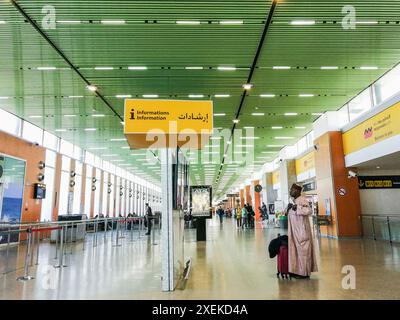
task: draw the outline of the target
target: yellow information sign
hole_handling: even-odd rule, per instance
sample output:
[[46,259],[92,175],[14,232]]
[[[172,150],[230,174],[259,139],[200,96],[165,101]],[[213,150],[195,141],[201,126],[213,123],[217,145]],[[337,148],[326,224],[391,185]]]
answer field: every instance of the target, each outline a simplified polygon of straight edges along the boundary
[[344,154],[347,155],[389,138],[400,134],[400,102],[399,102],[367,120],[363,122],[359,125],[351,129],[343,134],[343,140]]
[[313,169],[315,169],[315,151],[313,151],[298,159],[295,162],[296,170],[296,174],[298,175]]
[[281,171],[277,170],[273,172],[272,173],[272,184],[275,185],[280,183],[280,172]]
[[124,131],[129,143],[132,148],[140,148],[151,147],[156,149],[176,146],[194,148],[201,148],[208,140],[212,133],[213,127],[213,101],[161,100],[135,99],[127,99],[125,102],[124,121],[125,119]]

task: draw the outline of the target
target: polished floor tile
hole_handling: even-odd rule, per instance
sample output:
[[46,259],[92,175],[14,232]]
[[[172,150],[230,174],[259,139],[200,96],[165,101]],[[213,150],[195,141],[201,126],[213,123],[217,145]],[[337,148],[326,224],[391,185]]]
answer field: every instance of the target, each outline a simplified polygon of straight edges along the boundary
[[[24,246],[12,248],[9,253],[8,273],[0,275],[0,299],[400,299],[400,245],[364,239],[346,240],[338,240],[322,238],[315,240],[318,260],[319,272],[312,275],[311,280],[278,280],[276,276],[276,259],[268,258],[267,243],[283,230],[272,228],[263,228],[260,223],[255,230],[237,230],[232,219],[227,219],[221,227],[217,219],[207,221],[207,242],[195,242],[195,229],[185,230],[185,257],[192,257],[193,264],[190,275],[184,290],[177,290],[169,293],[161,292],[161,268],[159,234],[156,234],[154,244],[151,238],[145,237],[138,239],[136,234],[127,233],[120,246],[115,246],[115,240],[99,235],[97,246],[93,246],[93,238],[90,234],[84,248],[81,244],[74,244],[66,250],[65,262],[67,267],[58,270],[52,266],[59,262],[55,258],[55,246],[46,242],[41,244],[38,266],[34,255],[30,274],[34,276],[34,280],[24,282],[16,281],[16,277],[22,274],[25,250]],[[354,266],[356,273],[355,282],[357,288],[353,290],[343,289],[342,283],[345,276],[342,272],[343,266]],[[4,248],[0,253],[0,271],[5,269]],[[16,264],[18,268],[17,272],[10,271]]]

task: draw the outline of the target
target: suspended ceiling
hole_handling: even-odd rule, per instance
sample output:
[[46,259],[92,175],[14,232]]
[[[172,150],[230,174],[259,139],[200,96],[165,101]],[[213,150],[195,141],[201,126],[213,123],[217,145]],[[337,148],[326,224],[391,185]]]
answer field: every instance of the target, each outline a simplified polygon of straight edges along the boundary
[[[214,123],[215,128],[231,130],[242,98],[242,85],[247,81],[273,1],[59,1],[25,1],[0,1],[0,97],[10,97],[0,100],[0,107],[13,113],[99,156],[109,155],[105,160],[122,160],[124,165],[156,182],[159,178],[159,169],[137,160],[143,158],[143,151],[128,150],[126,141],[110,141],[124,138],[122,130],[123,102],[117,95],[130,95],[134,98],[149,94],[157,94],[159,98],[187,99],[190,94],[199,94],[214,101],[215,116]],[[350,3],[355,7],[358,21],[376,21],[376,24],[357,24],[355,29],[345,30],[341,23],[344,16],[342,9],[349,1],[286,0],[278,2],[261,49],[252,78],[253,89],[248,92],[238,116],[240,121],[236,128],[254,127],[255,141],[243,140],[244,146],[254,142],[254,146],[243,150],[255,155],[256,165],[237,172],[226,165],[218,175],[225,147],[222,141],[216,163],[210,166],[192,165],[192,180],[197,184],[212,184],[219,195],[231,189],[265,162],[275,157],[283,145],[291,145],[312,129],[312,122],[324,111],[337,109],[399,62],[400,52],[400,1],[358,0]],[[56,10],[56,28],[46,29],[42,23],[50,3]],[[291,25],[292,20],[315,20],[315,25]],[[96,84],[100,97],[86,89],[87,83]],[[182,25],[175,22],[184,20],[199,21],[197,25]],[[243,24],[226,25],[219,22],[229,20],[242,20]],[[123,24],[105,24],[104,20],[123,20]],[[234,71],[218,70],[221,66],[236,67]],[[275,70],[274,66],[290,66],[290,70]],[[320,70],[324,66],[337,66],[335,70]],[[40,67],[55,67],[57,70],[36,70]],[[274,94],[272,98],[261,98],[259,94]],[[143,67],[147,70],[129,70],[129,67]],[[302,98],[299,94],[312,94],[314,97]],[[360,70],[366,66],[378,67],[371,70]],[[203,67],[197,70],[188,70],[187,67]],[[97,70],[101,67],[113,68],[109,70]],[[214,95],[230,95],[219,99]],[[289,139],[279,140],[275,137],[285,137]],[[289,112],[297,116],[284,116]],[[84,131],[94,127],[97,131]]]

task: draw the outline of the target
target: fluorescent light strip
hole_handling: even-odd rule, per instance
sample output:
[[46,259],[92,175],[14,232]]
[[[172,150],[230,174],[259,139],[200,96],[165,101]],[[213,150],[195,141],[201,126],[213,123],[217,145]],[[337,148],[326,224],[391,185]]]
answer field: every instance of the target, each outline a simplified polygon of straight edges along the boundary
[[131,95],[117,95],[114,97],[119,98],[130,98],[133,96]]
[[60,20],[58,21],[57,22],[57,23],[62,24],[79,24],[82,22],[79,20]]
[[105,150],[109,148],[106,147],[92,147],[94,148],[89,148],[89,150]]
[[277,148],[284,147],[284,145],[267,145],[267,147],[272,148]]
[[144,98],[157,98],[160,96],[156,94],[145,94],[141,96]]
[[67,97],[72,99],[73,98],[84,98],[84,96],[69,96]]
[[289,24],[294,25],[315,25],[316,21],[314,20],[294,20]]
[[375,66],[364,66],[360,67],[360,70],[378,70],[379,68]]
[[286,116],[296,116],[299,114],[297,113],[288,112],[283,114]]
[[323,113],[312,113],[313,116],[319,116],[323,115]]
[[263,116],[266,114],[264,113],[253,113],[250,115],[255,116]]
[[176,21],[176,24],[187,25],[200,25],[201,22],[200,21],[188,20],[180,20]]
[[37,67],[37,70],[42,71],[52,71],[58,69],[55,67]]
[[66,114],[68,115],[64,115],[64,117],[75,117],[78,115]]
[[0,96],[0,100],[7,100],[10,98],[7,96]]
[[321,70],[337,70],[340,68],[337,66],[323,66],[322,65]]
[[378,21],[374,20],[372,22],[372,20],[370,21],[356,21],[356,24],[363,24],[370,25],[374,25],[378,24]]
[[130,66],[129,65],[128,70],[147,70],[147,67],[145,66]]
[[292,68],[289,66],[273,66],[273,70],[289,70]]
[[309,97],[313,97],[316,95],[312,94],[299,94],[299,97],[304,97],[302,98]]
[[84,131],[95,131],[98,129],[94,128],[85,128]]
[[192,98],[204,98],[204,95],[200,94],[191,94],[187,97]]
[[219,70],[222,71],[236,71],[236,67],[224,66],[220,66],[216,68]]
[[203,67],[201,66],[189,66],[184,68],[187,70],[203,70]]
[[124,138],[117,138],[113,139],[110,139],[110,141],[114,142],[121,141],[125,141],[128,139]]
[[227,98],[231,96],[228,94],[215,94],[214,97],[217,98]]
[[242,25],[244,23],[243,20],[223,20],[219,22],[221,25]]
[[280,136],[276,136],[278,137],[274,137],[274,139],[279,140],[290,140],[294,139],[294,137],[290,137]]
[[260,137],[241,137],[241,139],[246,140],[253,140],[260,139]]
[[2,20],[0,20],[0,24],[6,24],[6,21]]
[[298,128],[296,125],[295,129],[306,129],[306,127],[302,126],[298,126]]
[[263,98],[273,98],[277,96],[274,94],[260,94],[260,97]]
[[55,129],[55,132],[65,132],[68,130],[66,129]]
[[27,117],[31,118],[43,118],[43,116],[39,115],[32,115]]
[[93,69],[98,70],[112,70],[115,68],[111,67],[96,67]]
[[119,155],[117,154],[104,154],[106,155],[102,155],[102,157],[115,157]]
[[93,114],[90,116],[95,117],[105,117],[105,114]]
[[279,129],[283,129],[283,127],[281,126],[272,126],[271,129],[275,130]]
[[214,116],[226,116],[226,113],[215,113]]
[[110,25],[121,25],[126,23],[126,21],[124,20],[101,20],[101,24]]

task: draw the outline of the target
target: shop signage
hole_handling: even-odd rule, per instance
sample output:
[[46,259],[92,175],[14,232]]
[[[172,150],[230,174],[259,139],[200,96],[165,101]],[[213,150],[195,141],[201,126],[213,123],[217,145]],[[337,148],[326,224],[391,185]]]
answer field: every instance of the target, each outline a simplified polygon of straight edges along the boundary
[[124,124],[124,132],[131,148],[143,148],[150,147],[155,149],[166,148],[172,148],[177,146],[195,148],[201,149],[202,146],[208,142],[213,130],[213,101],[162,100],[137,99],[125,99]]
[[355,152],[389,138],[400,134],[400,128],[399,124],[400,120],[400,102],[397,103],[353,128],[343,134],[343,146],[345,155]]
[[315,151],[313,151],[298,159],[295,162],[296,170],[296,174],[299,175],[313,169],[315,169]]
[[316,185],[315,181],[314,181],[307,183],[303,184],[303,192],[306,192],[316,190]]
[[280,172],[281,171],[277,170],[273,172],[272,175],[272,184],[275,185],[279,184],[280,182]]
[[360,176],[358,177],[359,185],[359,189],[400,189],[400,176]]

